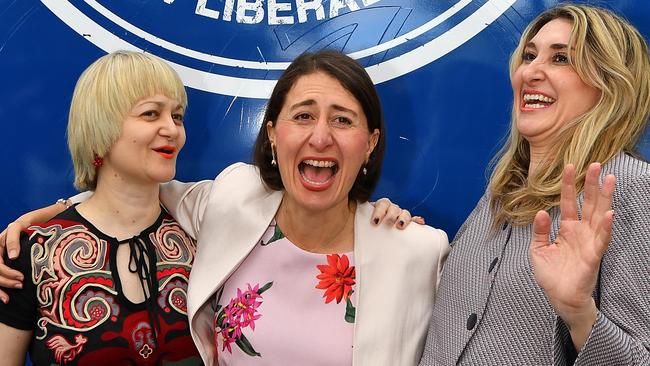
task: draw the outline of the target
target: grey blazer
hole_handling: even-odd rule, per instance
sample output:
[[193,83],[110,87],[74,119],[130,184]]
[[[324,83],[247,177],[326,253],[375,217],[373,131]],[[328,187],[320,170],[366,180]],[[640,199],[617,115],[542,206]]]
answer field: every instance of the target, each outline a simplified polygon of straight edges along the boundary
[[[431,321],[424,353],[420,365],[565,365],[571,362],[568,330],[555,314],[543,292],[536,283],[531,267],[528,251],[533,226],[517,227],[506,225],[491,232],[492,219],[487,192],[458,232],[452,244],[453,249],[444,267]],[[650,215],[650,164],[621,153],[604,166],[603,174],[615,174],[617,182],[613,200],[614,220],[612,240],[601,264],[599,285],[594,294],[599,311],[596,323],[589,338],[575,361],[575,365],[650,365]],[[553,222],[552,240],[557,233],[559,222],[559,210],[553,207],[550,211]]]

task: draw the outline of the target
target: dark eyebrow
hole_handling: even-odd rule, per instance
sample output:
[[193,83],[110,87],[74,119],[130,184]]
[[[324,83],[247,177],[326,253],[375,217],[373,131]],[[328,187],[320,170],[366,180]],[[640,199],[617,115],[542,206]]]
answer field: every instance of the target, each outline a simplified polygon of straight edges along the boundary
[[[291,111],[303,106],[310,106],[316,104],[316,101],[312,99],[309,99],[302,101],[292,105],[290,108]],[[338,111],[345,112],[352,114],[354,117],[358,117],[358,114],[354,111],[350,109],[340,105],[335,104],[331,106],[333,107],[332,108]]]
[[354,111],[348,108],[338,105],[337,106],[336,104],[331,107],[335,109],[336,110],[352,114],[354,117],[358,117],[357,113]]
[[307,99],[307,100],[302,101],[295,104],[290,107],[291,112],[292,111],[300,107],[304,106],[308,106],[312,105],[316,103],[315,100],[311,99]]

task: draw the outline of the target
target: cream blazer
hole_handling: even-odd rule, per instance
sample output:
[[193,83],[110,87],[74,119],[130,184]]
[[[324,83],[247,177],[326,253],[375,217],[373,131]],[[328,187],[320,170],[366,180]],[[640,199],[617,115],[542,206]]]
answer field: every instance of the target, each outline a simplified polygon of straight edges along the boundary
[[[412,223],[403,231],[381,225],[377,228],[370,223],[373,207],[367,203],[357,205],[354,226],[354,255],[356,270],[357,305],[353,346],[353,366],[417,365],[423,350],[440,271],[450,249],[447,237],[444,231]],[[188,294],[188,314],[192,337],[206,365],[216,365],[216,349],[213,332],[213,314],[210,303],[216,291],[253,249],[274,217],[285,192],[268,190],[261,180],[257,168],[239,162],[227,168],[214,180],[195,183],[170,182],[161,188],[161,199],[170,212],[188,233],[197,239],[198,249],[191,273]]]

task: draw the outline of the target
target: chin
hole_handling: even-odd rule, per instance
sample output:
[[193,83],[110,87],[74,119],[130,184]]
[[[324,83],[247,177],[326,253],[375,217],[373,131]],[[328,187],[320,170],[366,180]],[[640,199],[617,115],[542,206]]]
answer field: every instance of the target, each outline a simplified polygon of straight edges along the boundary
[[171,181],[175,176],[175,169],[174,171],[155,174],[151,176],[152,180],[153,180],[158,183],[165,183]]
[[308,192],[307,195],[302,196],[301,202],[307,207],[311,210],[319,211],[323,211],[334,208],[343,203],[348,202],[348,191],[343,195],[339,194],[332,186],[331,190],[316,193],[312,192]]
[[540,132],[539,131],[540,124],[544,121],[532,121],[534,120],[523,118],[525,119],[519,119],[516,124],[517,131],[523,136],[530,136]]

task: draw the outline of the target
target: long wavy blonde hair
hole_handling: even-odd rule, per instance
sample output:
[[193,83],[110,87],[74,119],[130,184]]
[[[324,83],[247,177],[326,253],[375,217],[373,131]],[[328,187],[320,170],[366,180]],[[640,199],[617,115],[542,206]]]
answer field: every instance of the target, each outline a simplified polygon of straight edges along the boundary
[[583,81],[601,91],[601,98],[591,110],[566,124],[553,144],[553,155],[548,157],[537,167],[533,176],[528,175],[530,154],[528,142],[519,134],[516,126],[515,113],[517,106],[513,105],[510,135],[507,142],[495,159],[494,167],[489,183],[490,203],[495,217],[494,228],[506,222],[519,226],[531,224],[536,212],[559,205],[561,178],[564,165],[571,163],[576,166],[576,182],[578,191],[582,191],[587,166],[592,162],[606,163],[621,151],[634,153],[636,144],[646,125],[650,112],[650,64],[647,45],[642,35],[625,20],[605,9],[583,5],[561,5],[543,12],[526,28],[510,60],[510,78],[522,63],[525,46],[546,23],[558,18],[570,20],[573,25],[568,47],[572,50],[569,57],[571,65]]

